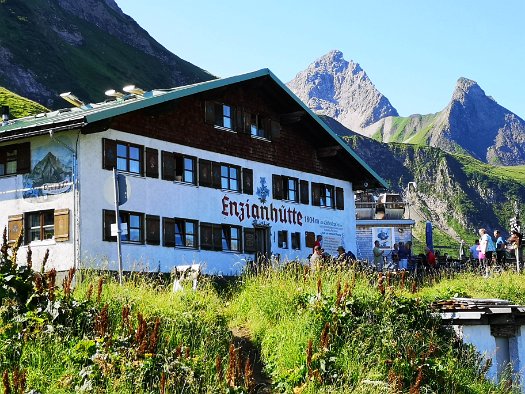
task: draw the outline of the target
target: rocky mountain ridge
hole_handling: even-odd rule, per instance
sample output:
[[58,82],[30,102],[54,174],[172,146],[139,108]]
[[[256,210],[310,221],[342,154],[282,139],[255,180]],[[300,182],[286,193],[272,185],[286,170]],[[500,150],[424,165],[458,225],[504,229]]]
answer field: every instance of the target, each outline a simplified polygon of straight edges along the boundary
[[103,101],[105,89],[119,89],[128,84],[134,84],[144,89],[174,87],[214,79],[214,76],[169,52],[157,42],[130,17],[124,14],[114,0],[33,0],[29,2],[14,0],[0,1],[0,85],[14,92],[51,108],[64,106],[58,94],[69,90],[86,102]]
[[286,84],[298,97],[317,113],[330,116],[353,130],[360,130],[388,116],[398,116],[397,110],[391,105],[388,99],[377,90],[364,71],[357,63],[346,61],[340,51],[334,50],[318,59],[305,70],[301,72],[291,81]]
[[[323,120],[339,135],[382,177],[389,183],[391,190],[401,193],[417,212],[419,217],[433,222],[436,227],[440,228],[457,239],[469,237],[473,240],[476,236],[476,229],[483,227],[490,229],[500,228],[505,233],[509,220],[514,214],[514,204],[521,206],[525,203],[525,180],[518,180],[512,173],[513,168],[509,167],[505,175],[496,171],[500,167],[493,167],[473,158],[469,155],[449,153],[439,148],[394,142],[383,143],[354,132],[350,130],[332,118],[322,116]],[[407,184],[414,181],[417,186],[415,190],[408,192]]]
[[448,105],[440,112],[433,114],[399,117],[396,110],[390,103],[375,87],[357,63],[345,61],[340,51],[331,51],[314,62],[286,85],[312,109],[319,114],[330,116],[350,129],[383,142],[400,142],[434,146],[452,153],[467,153],[484,162],[499,165],[525,164],[525,121],[510,111],[501,106],[491,97],[486,94],[476,82],[465,78],[459,78]]

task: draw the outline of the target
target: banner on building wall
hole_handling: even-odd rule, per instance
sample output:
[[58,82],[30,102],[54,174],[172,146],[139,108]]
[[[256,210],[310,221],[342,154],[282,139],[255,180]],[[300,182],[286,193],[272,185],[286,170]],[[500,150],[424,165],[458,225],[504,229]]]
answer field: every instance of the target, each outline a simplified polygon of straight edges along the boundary
[[394,242],[394,232],[392,227],[373,227],[372,230],[372,248],[375,241],[378,240],[380,245],[380,249],[392,249]]
[[72,153],[62,146],[56,144],[47,146],[40,148],[32,149],[31,153],[32,159],[32,167],[31,172],[23,175],[23,198],[46,197],[57,195],[68,192],[72,189],[72,184],[73,172],[72,174],[73,158]]

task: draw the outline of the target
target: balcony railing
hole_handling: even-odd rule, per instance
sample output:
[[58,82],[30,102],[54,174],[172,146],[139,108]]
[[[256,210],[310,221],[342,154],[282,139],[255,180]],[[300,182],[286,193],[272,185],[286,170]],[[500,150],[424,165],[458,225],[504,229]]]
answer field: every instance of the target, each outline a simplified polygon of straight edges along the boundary
[[389,219],[393,220],[398,219],[402,219],[405,211],[406,203],[404,202],[388,202],[384,203],[380,202],[362,202],[356,201],[356,217],[358,220],[377,219]]

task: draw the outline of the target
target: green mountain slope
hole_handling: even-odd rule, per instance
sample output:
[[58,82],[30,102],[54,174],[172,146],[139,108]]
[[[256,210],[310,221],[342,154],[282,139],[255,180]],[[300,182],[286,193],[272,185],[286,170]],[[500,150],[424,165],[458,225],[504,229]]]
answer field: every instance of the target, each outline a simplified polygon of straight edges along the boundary
[[10,110],[10,116],[14,118],[21,118],[27,116],[34,115],[39,113],[48,112],[47,108],[31,100],[22,97],[0,86],[0,106],[9,106]]
[[103,101],[105,91],[112,88],[119,89],[128,84],[134,84],[146,90],[157,88],[168,88],[213,79],[213,75],[173,55],[154,40],[129,17],[122,13],[114,1],[86,0],[79,2],[71,0],[33,0],[29,2],[14,0],[1,0],[0,8],[0,85],[52,108],[62,107],[64,103],[58,96],[60,92],[71,91],[85,102]]
[[[403,193],[413,208],[417,210],[420,220],[430,220],[442,230],[457,238],[465,238],[471,241],[476,237],[476,228],[485,227],[492,230],[498,228],[508,231],[509,220],[514,214],[514,204],[521,206],[525,203],[525,166],[495,166],[484,163],[468,155],[448,153],[441,149],[433,147],[399,143],[382,143],[353,132],[331,118],[323,117],[324,121],[337,133],[373,168],[391,185],[391,189]],[[416,182],[416,191],[407,192],[407,188],[408,182]]]

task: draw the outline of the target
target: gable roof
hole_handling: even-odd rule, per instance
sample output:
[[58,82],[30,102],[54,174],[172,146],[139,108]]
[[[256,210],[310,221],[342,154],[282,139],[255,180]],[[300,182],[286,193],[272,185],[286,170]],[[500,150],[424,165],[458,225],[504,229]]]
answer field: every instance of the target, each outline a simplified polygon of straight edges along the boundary
[[142,96],[138,95],[129,95],[113,101],[87,105],[80,107],[69,108],[10,121],[4,126],[0,126],[0,142],[44,134],[52,131],[69,130],[84,127],[108,119],[131,112],[154,106],[170,101],[248,81],[264,78],[268,79],[280,88],[293,103],[295,107],[303,111],[326,133],[327,137],[340,146],[349,158],[364,169],[368,176],[364,176],[370,182],[368,187],[388,187],[385,181],[361,158],[318,116],[280,81],[268,68],[245,74],[224,78],[163,90],[155,90],[148,92]]

